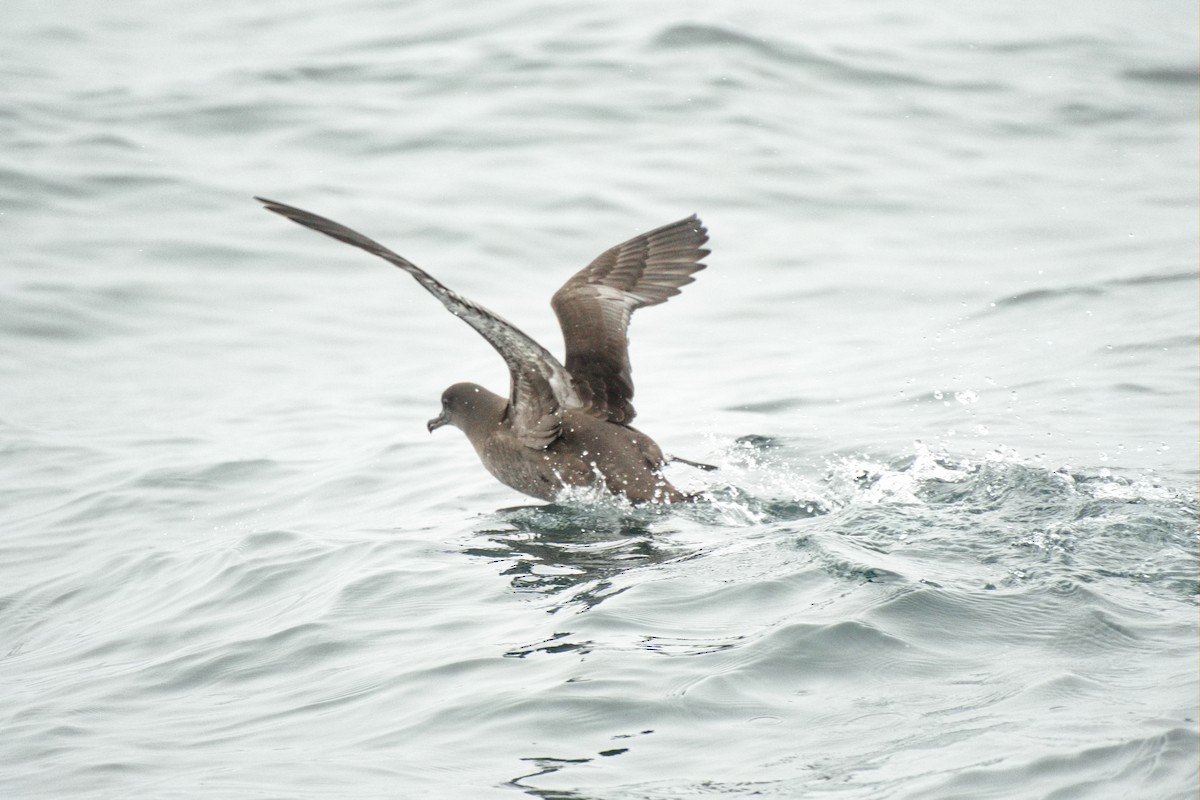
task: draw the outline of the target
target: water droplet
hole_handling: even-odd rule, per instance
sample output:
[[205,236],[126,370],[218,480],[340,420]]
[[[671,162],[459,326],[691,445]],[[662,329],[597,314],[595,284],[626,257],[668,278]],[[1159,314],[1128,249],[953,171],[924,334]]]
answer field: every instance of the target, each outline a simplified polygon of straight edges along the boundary
[[979,399],[978,393],[972,390],[964,390],[955,393],[954,397],[960,404],[969,405],[976,403]]

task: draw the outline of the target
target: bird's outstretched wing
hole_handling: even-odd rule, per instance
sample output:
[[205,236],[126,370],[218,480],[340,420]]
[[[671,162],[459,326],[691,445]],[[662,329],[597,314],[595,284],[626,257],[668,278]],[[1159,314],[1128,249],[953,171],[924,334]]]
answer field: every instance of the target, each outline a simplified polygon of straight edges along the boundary
[[566,352],[566,366],[585,410],[596,417],[627,425],[636,414],[631,401],[634,393],[628,350],[627,332],[633,310],[663,302],[694,280],[692,274],[706,267],[701,261],[710,251],[701,247],[708,241],[707,230],[696,215],[633,238],[604,252],[585,268],[570,278],[554,295],[551,303],[562,328]]
[[262,198],[255,197],[265,208],[299,224],[366,251],[385,260],[410,274],[454,315],[472,327],[496,349],[509,368],[511,379],[508,413],[514,433],[531,449],[544,449],[560,434],[563,408],[583,406],[568,372],[557,359],[534,340],[502,317],[458,294],[406,259],[375,241],[339,223],[295,207]]

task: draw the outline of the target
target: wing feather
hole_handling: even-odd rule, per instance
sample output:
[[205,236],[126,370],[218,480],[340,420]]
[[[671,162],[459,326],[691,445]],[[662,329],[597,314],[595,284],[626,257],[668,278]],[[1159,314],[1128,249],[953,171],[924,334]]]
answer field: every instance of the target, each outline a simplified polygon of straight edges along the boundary
[[634,392],[628,352],[627,332],[632,313],[640,308],[664,302],[694,280],[692,274],[706,267],[701,260],[711,252],[701,247],[708,241],[707,230],[695,214],[688,218],[638,236],[607,250],[566,282],[553,296],[552,305],[561,325],[566,351],[566,369],[570,374],[584,409],[595,417],[626,425],[637,414],[631,402]]
[[554,356],[513,324],[482,306],[458,294],[406,259],[375,241],[334,221],[295,207],[262,198],[255,197],[268,210],[302,225],[379,257],[410,274],[454,315],[472,327],[497,350],[509,368],[511,380],[508,412],[514,433],[531,449],[545,449],[560,433],[563,408],[582,406],[570,374]]

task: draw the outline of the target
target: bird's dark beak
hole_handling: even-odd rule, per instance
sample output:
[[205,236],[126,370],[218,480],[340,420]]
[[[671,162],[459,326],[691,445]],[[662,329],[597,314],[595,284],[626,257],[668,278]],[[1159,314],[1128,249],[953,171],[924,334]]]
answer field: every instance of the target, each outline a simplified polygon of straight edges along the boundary
[[430,433],[439,428],[449,423],[449,414],[448,410],[444,410],[439,416],[428,421],[427,426]]

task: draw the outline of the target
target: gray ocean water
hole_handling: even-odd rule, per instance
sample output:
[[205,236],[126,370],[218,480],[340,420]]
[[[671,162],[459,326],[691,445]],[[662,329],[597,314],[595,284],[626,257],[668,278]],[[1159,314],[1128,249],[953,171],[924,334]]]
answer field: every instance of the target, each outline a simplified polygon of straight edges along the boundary
[[[925,798],[1194,798],[1198,790],[1197,569],[1197,4],[1190,2],[631,3],[234,2],[5,2],[0,43],[0,797],[7,798]],[[638,312],[631,327],[639,426],[672,453],[720,465],[713,474],[673,466],[672,478],[707,498],[693,507],[637,509],[582,496],[543,506],[496,484],[455,429],[425,432],[445,385],[469,379],[506,392],[507,372],[487,344],[389,265],[261,211],[253,194],[302,206],[367,232],[560,352],[549,296],[565,278],[611,244],[696,211],[712,232],[708,270],[668,304]]]

